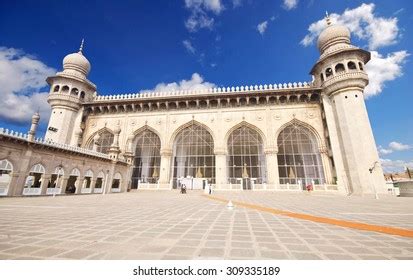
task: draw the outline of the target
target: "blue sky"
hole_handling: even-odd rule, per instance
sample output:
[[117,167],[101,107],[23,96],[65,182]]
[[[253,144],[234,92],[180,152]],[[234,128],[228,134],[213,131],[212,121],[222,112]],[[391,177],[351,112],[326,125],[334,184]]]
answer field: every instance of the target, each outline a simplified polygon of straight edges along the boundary
[[352,31],[352,43],[374,52],[369,72],[371,81],[366,102],[373,130],[386,170],[399,170],[406,165],[413,166],[413,97],[412,90],[413,2],[408,0],[372,1],[265,0],[259,1],[245,0],[105,1],[73,1],[0,1],[0,127],[6,127],[25,132],[30,126],[30,115],[38,108],[42,114],[41,132],[45,132],[48,110],[45,77],[62,68],[63,56],[78,50],[81,39],[85,38],[84,55],[91,61],[92,68],[89,79],[97,85],[99,94],[134,93],[147,89],[178,88],[188,86],[229,86],[308,81],[312,80],[308,72],[319,57],[316,42],[306,41],[317,36],[325,11],[329,11],[333,20],[348,25]]

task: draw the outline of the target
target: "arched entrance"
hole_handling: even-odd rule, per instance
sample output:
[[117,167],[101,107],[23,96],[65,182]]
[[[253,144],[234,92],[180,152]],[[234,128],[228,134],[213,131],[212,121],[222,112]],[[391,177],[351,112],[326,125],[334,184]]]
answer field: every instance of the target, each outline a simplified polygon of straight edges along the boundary
[[67,194],[71,194],[75,193],[79,186],[78,178],[80,177],[80,173],[79,169],[75,168],[71,171],[71,172],[68,180],[65,192]]
[[254,184],[261,184],[266,182],[266,168],[265,155],[263,149],[263,141],[259,133],[255,130],[245,125],[243,125],[232,132],[229,137],[227,145],[228,151],[227,165],[229,170],[228,174],[229,183],[239,185],[240,183],[243,189],[252,189]]
[[161,155],[160,157],[161,142],[159,136],[147,128],[136,136],[135,141],[135,146],[134,165],[132,173],[132,178],[131,189],[137,189],[140,183],[152,184],[156,184],[159,178]]
[[[96,151],[102,153],[107,154],[109,150],[111,145],[113,144],[114,138],[114,134],[109,131],[105,129],[102,132],[98,133]],[[89,149],[93,150],[95,143],[95,137],[94,137],[89,144]]]
[[194,122],[180,131],[176,136],[173,147],[173,165],[172,169],[173,179],[173,188],[176,188],[183,184],[189,189],[201,189],[205,187],[207,180],[210,184],[215,182],[215,164],[214,145],[213,138],[209,132],[202,126]]
[[120,173],[116,173],[114,176],[112,183],[111,190],[111,192],[120,192],[120,189],[122,177]]
[[101,171],[97,176],[97,177],[94,189],[94,193],[101,193],[103,192],[103,188],[105,183],[105,175],[103,171]]
[[291,124],[283,129],[280,133],[277,140],[278,148],[278,166],[279,170],[280,184],[299,184],[303,189],[310,184],[323,184],[325,181],[321,156],[318,148],[316,136],[307,128],[299,124]]
[[0,196],[7,196],[12,177],[13,167],[13,166],[10,161],[9,161],[5,159],[0,161]]
[[43,165],[41,164],[35,164],[30,170],[29,174],[26,178],[24,187],[23,191],[23,195],[40,195],[41,191],[40,187],[43,179],[42,177],[45,173],[45,169]]
[[63,166],[57,166],[51,176],[51,178],[48,184],[47,191],[46,193],[49,194],[59,194],[62,187],[63,181],[64,171],[62,167]]
[[84,179],[83,181],[81,193],[91,193],[91,185],[93,176],[93,172],[91,170],[87,170],[85,173]]

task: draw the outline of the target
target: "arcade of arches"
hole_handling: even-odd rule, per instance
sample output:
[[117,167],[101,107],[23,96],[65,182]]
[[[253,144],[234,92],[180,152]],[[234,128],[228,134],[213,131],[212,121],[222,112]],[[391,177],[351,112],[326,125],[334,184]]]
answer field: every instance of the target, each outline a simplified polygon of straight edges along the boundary
[[[268,170],[263,138],[258,130],[246,124],[238,126],[230,132],[226,144],[225,161],[226,165],[224,174],[226,178],[225,183],[239,189],[252,189],[269,183],[298,185],[303,189],[308,185],[320,185],[326,183],[323,163],[317,138],[314,132],[300,124],[294,122],[282,129],[279,133],[277,139],[278,152],[275,158],[278,162],[276,166],[279,176],[278,182],[271,182],[268,173],[274,170]],[[179,130],[173,140],[172,152],[167,167],[170,171],[168,180],[174,188],[190,184],[191,188],[204,188],[206,183],[215,185],[217,172],[216,159],[217,155],[214,150],[214,139],[206,126],[196,122],[191,122]],[[157,184],[161,178],[161,150],[163,149],[159,135],[149,128],[145,128],[135,135],[133,142],[134,151],[131,188],[138,188],[143,184]]]

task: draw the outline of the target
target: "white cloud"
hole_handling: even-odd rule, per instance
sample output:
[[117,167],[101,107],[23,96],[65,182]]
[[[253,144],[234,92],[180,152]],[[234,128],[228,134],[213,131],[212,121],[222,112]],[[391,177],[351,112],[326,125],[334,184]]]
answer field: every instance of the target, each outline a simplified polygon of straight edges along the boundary
[[221,1],[221,0],[185,0],[185,7],[190,10],[191,14],[189,18],[185,21],[185,25],[189,32],[195,32],[202,28],[212,29],[214,24],[214,18],[208,15],[208,12],[212,12],[213,14],[218,15],[225,9]]
[[262,35],[264,34],[266,30],[268,25],[268,21],[265,21],[257,25],[257,29],[260,34]]
[[161,92],[177,91],[186,90],[203,90],[212,88],[216,86],[214,83],[206,82],[201,75],[197,73],[193,73],[190,80],[185,80],[185,79],[178,82],[166,83],[160,83],[156,85],[154,89],[150,90],[143,90],[142,92],[152,91]]
[[185,40],[182,42],[187,51],[192,54],[195,54],[196,50],[193,46],[191,42],[189,40]]
[[380,146],[379,145],[378,150],[379,154],[382,155],[387,155],[392,153],[394,151],[391,149],[387,149]]
[[392,150],[397,151],[403,151],[408,150],[412,148],[412,146],[408,145],[393,141],[394,142],[389,143],[389,146]]
[[[341,14],[330,14],[330,16],[332,23],[338,23],[347,26],[356,37],[367,41],[370,50],[374,50],[380,47],[391,45],[396,43],[399,35],[399,31],[397,18],[388,18],[376,16],[374,13],[375,4],[363,4],[355,9],[347,9]],[[312,44],[319,34],[323,31],[326,26],[326,20],[322,19],[311,24],[308,29],[309,33],[302,39],[301,44],[305,46]]]
[[291,10],[296,8],[298,4],[299,1],[297,0],[283,0],[283,7],[287,10]]
[[409,55],[405,50],[391,53],[384,57],[376,51],[371,51],[371,60],[367,63],[365,67],[367,72],[369,76],[369,83],[365,90],[365,94],[366,98],[379,94],[383,90],[385,82],[394,80],[402,75],[402,65],[406,60]]
[[404,171],[407,166],[409,169],[413,169],[413,160],[406,161],[402,160],[381,159],[380,159],[382,167],[385,173],[389,173],[400,172]]
[[56,70],[46,65],[34,57],[24,53],[23,51],[12,48],[0,47],[0,117],[10,121],[20,123],[25,122],[29,122],[33,113],[39,110],[42,121],[48,121],[50,111],[50,107],[47,102],[48,92],[42,92],[42,90],[47,84],[45,80],[47,76],[53,75]]
[[413,149],[413,146],[411,145],[401,143],[399,142],[393,141],[389,143],[388,148],[384,148],[381,146],[378,147],[378,151],[380,155],[387,155],[392,153],[396,151],[404,151],[408,150]]

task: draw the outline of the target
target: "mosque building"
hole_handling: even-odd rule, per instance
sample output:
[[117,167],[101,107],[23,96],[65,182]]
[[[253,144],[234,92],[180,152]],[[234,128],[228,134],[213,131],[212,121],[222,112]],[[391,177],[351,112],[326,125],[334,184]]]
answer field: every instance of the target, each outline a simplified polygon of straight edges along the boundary
[[87,77],[91,69],[90,63],[83,53],[83,42],[78,52],[67,55],[63,61],[63,70],[46,79],[51,88],[48,100],[52,110],[44,140],[35,136],[40,115],[34,115],[29,133],[25,135],[0,128],[0,195],[11,196],[125,192],[136,189],[172,190],[185,186],[189,189],[202,189],[211,186],[213,190],[254,191],[300,191],[309,190],[347,195],[360,195],[386,192],[385,182],[365,104],[363,91],[369,80],[364,67],[370,59],[370,53],[351,44],[349,30],[345,26],[332,24],[327,16],[327,26],[318,39],[319,59],[311,69],[312,81],[292,83],[224,87],[198,91],[153,92],[113,95],[98,95],[96,86]]

